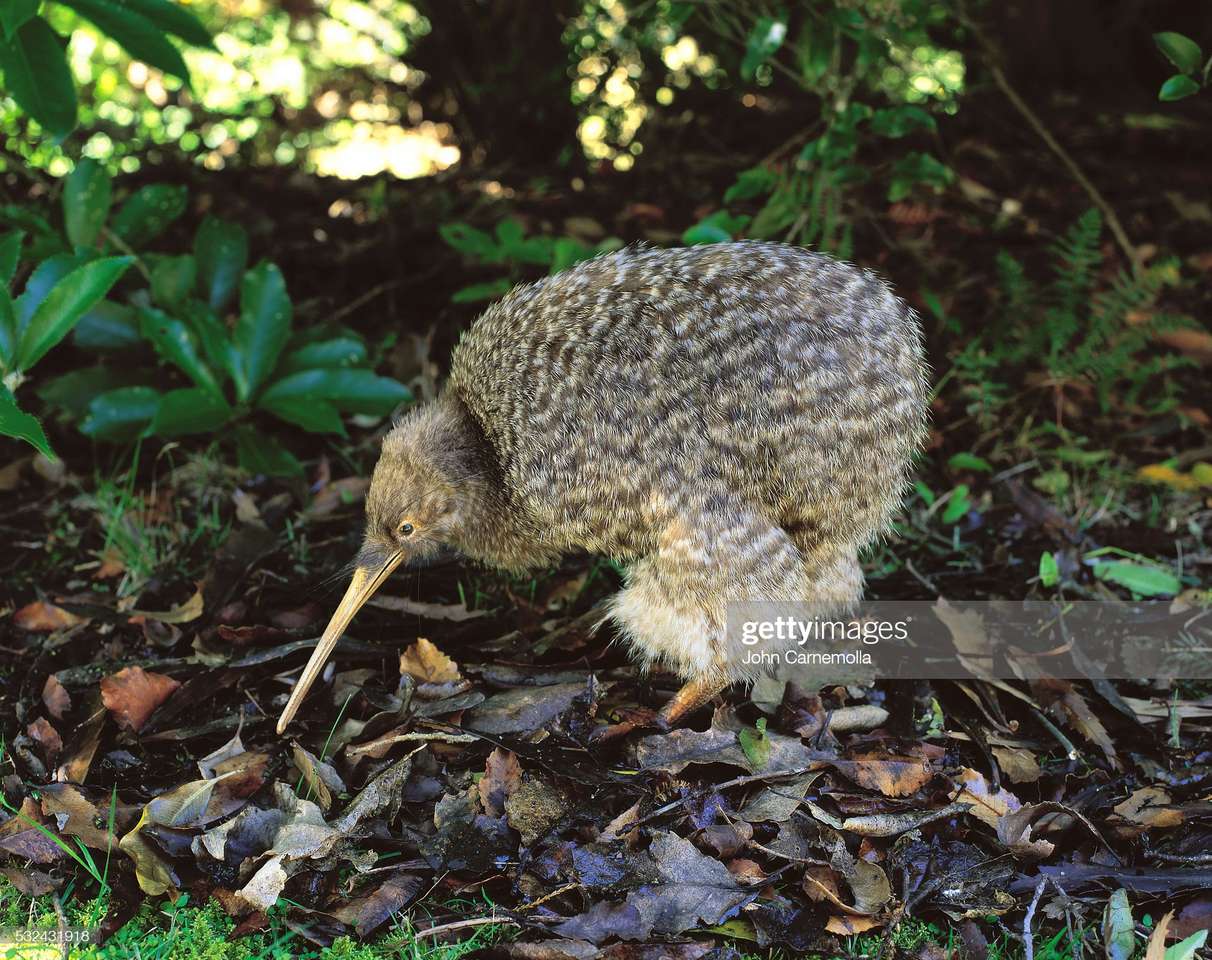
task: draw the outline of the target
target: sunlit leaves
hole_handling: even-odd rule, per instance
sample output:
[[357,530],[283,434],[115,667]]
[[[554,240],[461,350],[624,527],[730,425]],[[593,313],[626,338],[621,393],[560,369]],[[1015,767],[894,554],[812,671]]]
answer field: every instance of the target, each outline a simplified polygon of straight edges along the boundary
[[75,127],[77,107],[74,84],[65,56],[64,42],[41,17],[34,16],[23,23],[12,38],[0,43],[0,68],[3,72],[5,88],[18,105],[54,136],[63,137]]
[[189,72],[180,52],[168,39],[164,32],[145,16],[124,4],[113,3],[109,0],[58,0],[75,10],[120,44],[131,57],[188,82]]
[[94,261],[77,268],[58,282],[34,311],[28,322],[21,331],[16,353],[15,364],[18,369],[27,370],[43,357],[47,351],[61,340],[88,310],[104,297],[125,271],[132,261],[127,257],[112,257]]

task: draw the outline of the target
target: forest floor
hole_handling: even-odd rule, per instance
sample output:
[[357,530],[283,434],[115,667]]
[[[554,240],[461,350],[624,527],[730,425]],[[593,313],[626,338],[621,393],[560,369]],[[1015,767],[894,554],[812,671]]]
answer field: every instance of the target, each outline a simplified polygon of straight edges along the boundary
[[[448,960],[484,948],[525,958],[745,955],[1058,957],[1181,939],[1212,925],[1212,685],[1205,681],[963,683],[896,680],[756,699],[734,688],[676,732],[639,731],[603,747],[589,743],[594,727],[659,706],[676,686],[672,677],[639,675],[621,647],[590,635],[595,605],[621,585],[621,571],[601,558],[575,557],[534,577],[512,578],[460,563],[397,576],[359,617],[287,738],[273,732],[291,683],[344,588],[381,426],[335,441],[292,435],[309,472],[294,482],[242,476],[200,445],[95,450],[65,428],[55,434],[63,463],[0,462],[2,784],[0,924],[78,924],[103,930],[109,956],[410,956]],[[1197,465],[1212,458],[1203,349],[1167,377],[1174,402],[1158,411],[1146,397],[1101,404],[1088,386],[1025,376],[994,402],[962,349],[996,315],[996,251],[1009,248],[1038,276],[1048,275],[1047,247],[1090,203],[1029,136],[974,130],[951,146],[962,189],[896,206],[875,197],[856,223],[856,259],[888,276],[924,317],[937,390],[932,438],[895,535],[865,558],[871,598],[1133,600],[1150,593],[1206,639],[1212,504]],[[281,264],[301,315],[346,321],[380,342],[386,368],[424,399],[435,392],[453,341],[480,308],[450,298],[473,281],[533,278],[524,267],[471,268],[437,238],[438,225],[460,219],[487,228],[512,215],[530,232],[673,242],[730,182],[687,165],[644,175],[592,178],[582,192],[545,183],[449,177],[404,184],[335,184],[273,173],[195,174],[193,215],[212,209],[250,225],[254,243]],[[1198,158],[1134,154],[1131,129],[1081,130],[1083,158],[1121,153],[1101,176],[1131,233],[1156,257],[1177,256],[1185,280],[1167,293],[1172,310],[1209,315],[1207,211],[1184,202],[1206,175]],[[1108,240],[1099,285],[1123,261]]]

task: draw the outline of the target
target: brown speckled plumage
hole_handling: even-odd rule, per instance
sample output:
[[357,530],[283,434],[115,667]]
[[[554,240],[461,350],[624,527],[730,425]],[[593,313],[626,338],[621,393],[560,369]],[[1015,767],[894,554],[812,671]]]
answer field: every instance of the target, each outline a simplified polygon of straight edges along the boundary
[[[416,559],[446,544],[486,564],[513,569],[543,565],[574,549],[609,555],[628,564],[626,588],[611,602],[611,614],[640,659],[690,677],[742,678],[746,672],[722,638],[726,605],[733,600],[813,600],[841,609],[858,601],[864,585],[857,552],[887,529],[907,483],[910,461],[924,439],[927,385],[918,325],[912,311],[874,274],[803,249],[773,243],[743,242],[672,250],[639,248],[605,255],[509,293],[467,331],[454,352],[449,383],[440,399],[407,415],[386,438],[368,498],[368,528],[361,563],[372,566],[394,550]],[[404,522],[413,528],[407,539],[397,534]]]

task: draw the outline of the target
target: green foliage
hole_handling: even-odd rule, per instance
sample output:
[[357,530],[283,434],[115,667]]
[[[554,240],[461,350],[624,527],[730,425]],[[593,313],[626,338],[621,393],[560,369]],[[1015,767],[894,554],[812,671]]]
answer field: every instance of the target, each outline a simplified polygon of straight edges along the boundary
[[[39,0],[7,0],[0,12],[0,68],[4,75],[4,86],[19,106],[54,137],[63,138],[75,127],[78,118],[75,85],[65,56],[69,38],[61,36],[39,12]],[[210,34],[192,14],[169,0],[57,0],[58,5],[73,10],[123,47],[129,55],[188,83],[190,73],[177,47],[170,41],[170,35],[195,46],[212,46]]]
[[15,394],[31,369],[75,327],[105,296],[132,263],[129,256],[101,256],[88,253],[58,253],[44,260],[30,277],[22,294],[14,299],[9,289],[22,253],[24,234],[19,230],[0,236],[0,423],[0,435],[14,437],[30,443],[46,456],[53,456],[43,429],[36,419],[18,407]]
[[1212,69],[1212,56],[1205,63],[1201,48],[1196,42],[1184,35],[1176,32],[1161,32],[1153,35],[1154,42],[1163,55],[1179,72],[1168,78],[1159,90],[1158,99],[1162,101],[1173,101],[1182,99],[1197,93],[1208,81],[1209,74]]
[[526,267],[546,267],[550,274],[557,273],[581,261],[622,246],[622,242],[616,238],[606,238],[593,247],[572,237],[527,236],[524,224],[511,217],[498,223],[491,234],[463,222],[453,222],[442,225],[438,231],[445,242],[474,263],[508,268],[508,275],[463,287],[452,296],[452,303],[467,303],[491,300],[504,295],[521,278]]
[[[147,377],[102,364],[72,371],[42,386],[41,397],[79,421],[82,432],[101,441],[122,442],[146,436],[167,438],[215,433],[230,426],[241,464],[252,471],[279,474],[301,472],[299,463],[278,441],[258,430],[256,420],[267,414],[310,432],[345,434],[343,414],[383,417],[411,396],[401,383],[373,374],[362,338],[346,328],[294,330],[292,304],[279,269],[267,261],[248,268],[248,239],[240,226],[211,217],[201,223],[189,254],[171,255],[141,252],[185,211],[185,189],[159,183],[140,188],[110,216],[113,189],[107,172],[86,160],[66,179],[63,192],[63,236],[29,211],[27,219],[39,226],[38,248],[42,258],[29,272],[22,295],[14,300],[0,288],[0,368],[13,391],[29,369],[74,328],[77,345],[103,353],[148,346],[169,368]],[[8,392],[0,401],[3,431],[46,449],[46,439],[36,421],[20,412]],[[22,250],[22,237],[15,233],[0,238],[0,275],[13,276]],[[143,283],[130,283],[122,300],[105,298],[133,262]],[[123,256],[108,255],[112,246],[131,252]]]
[[1164,354],[1147,355],[1159,332],[1191,325],[1188,317],[1161,311],[1155,306],[1165,288],[1178,280],[1178,264],[1166,259],[1135,274],[1122,270],[1108,281],[1099,279],[1105,264],[1100,248],[1101,216],[1093,208],[1078,219],[1052,246],[1051,280],[1034,279],[1020,262],[1003,249],[996,255],[1000,305],[986,334],[973,340],[954,358],[955,375],[973,400],[969,410],[987,422],[1012,394],[1006,379],[1011,370],[1043,370],[1046,383],[1058,392],[1072,386],[1092,391],[1104,413],[1116,402],[1136,405],[1148,394],[1156,411],[1174,402],[1167,391],[1151,390],[1159,375],[1190,362],[1180,357]]

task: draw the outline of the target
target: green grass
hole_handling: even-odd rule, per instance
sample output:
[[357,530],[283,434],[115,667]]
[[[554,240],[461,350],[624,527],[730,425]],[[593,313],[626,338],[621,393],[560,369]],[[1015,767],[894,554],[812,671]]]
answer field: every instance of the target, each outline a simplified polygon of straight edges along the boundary
[[[396,919],[374,943],[358,943],[346,936],[321,949],[285,925],[283,915],[288,905],[282,901],[269,913],[269,929],[234,940],[230,936],[236,925],[214,900],[196,904],[188,894],[182,894],[174,901],[145,902],[136,914],[102,946],[71,950],[71,960],[320,960],[455,960],[504,940],[514,932],[504,924],[488,924],[467,930],[464,939],[453,942],[436,942],[431,938],[416,938],[414,924],[407,918]],[[21,894],[12,884],[0,877],[0,925],[54,929],[60,922],[51,895],[33,898]],[[99,926],[108,912],[109,892],[88,899],[76,898],[71,882],[60,895],[66,924],[93,928]],[[431,924],[421,920],[417,925],[423,928]]]

